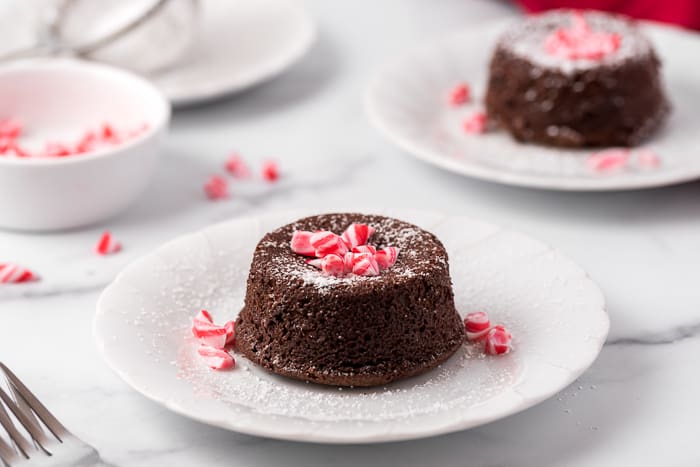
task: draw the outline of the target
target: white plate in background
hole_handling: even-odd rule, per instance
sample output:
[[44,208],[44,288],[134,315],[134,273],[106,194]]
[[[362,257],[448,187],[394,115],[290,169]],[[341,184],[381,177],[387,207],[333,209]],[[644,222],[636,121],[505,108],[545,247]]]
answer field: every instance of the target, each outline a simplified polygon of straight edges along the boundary
[[310,48],[316,37],[315,25],[301,2],[293,0],[201,0],[200,28],[193,49],[172,69],[157,73],[151,77],[175,106],[189,105],[208,101],[237,92],[277,76],[301,58]]
[[254,247],[263,234],[311,212],[292,212],[232,220],[170,242],[125,269],[104,292],[99,301],[94,326],[98,346],[110,366],[134,389],[179,414],[230,430],[273,438],[324,443],[369,443],[425,437],[469,428],[524,410],[563,389],[592,364],[607,337],[609,322],[600,290],[578,266],[548,246],[527,236],[471,219],[423,212],[386,210],[377,212],[406,220],[437,234],[448,251],[457,307],[462,314],[476,310],[487,310],[494,321],[506,324],[514,335],[515,352],[501,357],[488,357],[466,345],[444,364],[426,374],[376,388],[341,389],[302,382],[270,374],[237,354],[235,370],[216,372],[208,368],[196,353],[198,344],[190,334],[191,318],[203,307],[212,312],[217,323],[234,318],[243,304],[248,270]]
[[673,110],[665,126],[641,147],[652,149],[660,156],[662,164],[656,169],[644,169],[634,166],[619,172],[607,174],[594,173],[586,165],[587,156],[594,150],[566,150],[516,142],[504,129],[480,135],[467,135],[462,131],[461,122],[475,107],[454,108],[448,105],[446,96],[456,83],[467,82],[473,87],[475,100],[483,99],[488,73],[488,64],[497,39],[512,21],[501,22],[463,31],[410,52],[380,71],[366,93],[365,104],[371,122],[392,142],[409,154],[444,169],[475,178],[512,185],[558,190],[595,191],[640,189],[673,184],[700,178],[700,156],[697,149],[700,142],[698,120],[700,116],[700,67],[688,66],[688,57],[700,55],[700,35],[654,23],[642,23],[644,29],[650,36],[663,63],[662,71]]

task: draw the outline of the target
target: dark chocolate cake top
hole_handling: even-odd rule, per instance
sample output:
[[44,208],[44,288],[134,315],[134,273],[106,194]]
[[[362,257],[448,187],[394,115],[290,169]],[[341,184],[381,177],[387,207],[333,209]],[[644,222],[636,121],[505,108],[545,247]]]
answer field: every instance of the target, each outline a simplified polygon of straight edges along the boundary
[[545,49],[545,43],[548,37],[558,29],[571,27],[576,13],[574,10],[555,10],[545,13],[531,16],[508,29],[501,37],[498,43],[499,47],[544,68],[555,68],[567,74],[600,66],[613,66],[631,59],[640,58],[646,58],[654,52],[650,41],[641,33],[632,20],[624,16],[594,11],[586,11],[581,14],[592,31],[612,33],[618,34],[621,40],[618,49],[598,59],[569,59],[548,53]]
[[[266,263],[267,273],[274,281],[294,282],[301,287],[313,287],[324,293],[333,290],[350,290],[371,282],[383,282],[389,284],[417,275],[430,275],[444,268],[447,258],[444,248],[434,235],[414,225],[395,219],[377,215],[367,215],[355,213],[339,213],[307,217],[279,228],[265,235],[259,243],[256,252],[256,258]],[[379,249],[391,246],[399,248],[400,252],[396,264],[376,276],[361,276],[352,274],[340,277],[326,275],[317,268],[307,264],[306,258],[293,252],[290,247],[290,241],[295,230],[327,230],[335,232],[343,232],[351,223],[365,223],[377,229],[367,243]]]

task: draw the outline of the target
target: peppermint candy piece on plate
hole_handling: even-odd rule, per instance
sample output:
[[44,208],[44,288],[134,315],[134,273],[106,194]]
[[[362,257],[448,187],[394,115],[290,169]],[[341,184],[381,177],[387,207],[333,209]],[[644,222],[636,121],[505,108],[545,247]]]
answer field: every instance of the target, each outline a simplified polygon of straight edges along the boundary
[[353,223],[345,230],[341,236],[347,247],[351,249],[367,243],[368,239],[372,236],[376,229],[365,224],[361,224]]
[[476,341],[485,339],[491,328],[491,323],[487,313],[480,311],[468,313],[464,320],[467,339],[470,341]]
[[278,166],[276,162],[272,161],[267,161],[263,163],[262,170],[262,178],[269,182],[274,182],[278,180],[280,176]]
[[207,365],[214,370],[222,370],[235,367],[235,361],[231,355],[224,350],[216,348],[203,344],[198,349],[198,354],[203,357]]
[[470,89],[467,83],[460,83],[453,88],[450,93],[449,98],[449,103],[453,106],[458,106],[462,105],[466,103],[470,100]]
[[512,336],[503,325],[497,325],[489,330],[486,336],[485,352],[490,355],[500,355],[509,353],[512,349]]
[[34,281],[38,278],[32,271],[16,264],[10,263],[0,263],[0,284],[23,283]]
[[100,238],[95,248],[95,252],[99,255],[105,256],[119,252],[123,248],[120,242],[114,240],[110,232],[109,231],[105,231]]
[[606,149],[592,154],[587,158],[586,163],[590,170],[600,173],[605,173],[617,171],[627,166],[630,155],[630,151],[626,149]]
[[207,310],[201,310],[193,320],[191,329],[194,336],[206,345],[219,349],[223,349],[228,344],[232,343],[235,338],[235,326],[234,322],[230,321],[223,326],[215,325],[210,314]]
[[468,134],[481,134],[486,131],[487,123],[487,115],[483,112],[476,112],[466,117],[463,121],[462,125],[464,131]]

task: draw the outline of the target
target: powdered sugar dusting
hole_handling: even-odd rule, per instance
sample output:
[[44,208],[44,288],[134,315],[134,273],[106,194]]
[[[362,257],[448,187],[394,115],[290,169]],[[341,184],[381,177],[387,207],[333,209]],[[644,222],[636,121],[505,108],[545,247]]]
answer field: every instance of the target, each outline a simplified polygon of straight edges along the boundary
[[560,27],[570,27],[573,17],[573,11],[563,10],[559,10],[551,12],[532,16],[511,28],[500,39],[499,46],[537,65],[547,68],[555,68],[567,74],[606,65],[613,65],[630,59],[645,58],[652,52],[652,47],[648,39],[636,28],[634,24],[622,17],[604,13],[591,11],[584,12],[583,15],[593,31],[615,33],[621,35],[621,41],[618,49],[600,59],[569,59],[547,53],[544,45],[548,36]]

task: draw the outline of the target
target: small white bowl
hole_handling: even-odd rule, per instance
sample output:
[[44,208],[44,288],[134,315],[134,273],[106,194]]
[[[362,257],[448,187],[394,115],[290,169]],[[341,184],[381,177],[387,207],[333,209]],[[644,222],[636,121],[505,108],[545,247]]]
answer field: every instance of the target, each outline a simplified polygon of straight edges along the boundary
[[89,225],[116,215],[130,205],[145,189],[154,171],[160,147],[166,133],[170,117],[170,105],[160,92],[149,82],[131,73],[107,66],[67,59],[49,59],[14,64],[0,68],[0,118],[16,118],[23,123],[32,141],[75,141],[88,129],[98,129],[104,122],[119,128],[138,128],[144,124],[148,128],[137,136],[118,145],[75,156],[49,158],[0,156],[0,227],[19,230],[42,231],[66,229]]

